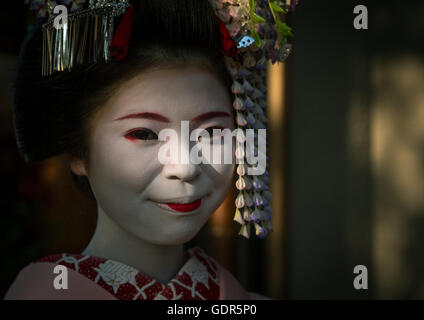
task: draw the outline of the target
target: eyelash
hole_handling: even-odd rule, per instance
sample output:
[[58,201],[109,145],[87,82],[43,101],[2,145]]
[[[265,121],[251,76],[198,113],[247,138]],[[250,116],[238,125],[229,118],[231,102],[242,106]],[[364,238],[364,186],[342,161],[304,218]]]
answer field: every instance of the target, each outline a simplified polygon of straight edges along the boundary
[[[149,129],[141,128],[137,128],[139,129],[134,129],[125,134],[125,138],[132,141],[140,140],[145,141],[153,141],[158,139],[158,137],[156,133]],[[212,139],[216,136],[213,135],[213,130],[216,129],[224,130],[224,128],[220,126],[213,126],[211,127],[205,128],[204,130],[208,131],[209,134]],[[134,135],[141,132],[145,134],[144,135],[152,134],[156,137],[153,139],[151,139],[139,138]],[[202,137],[199,137],[199,142],[201,138]]]
[[[141,128],[137,128],[139,129],[134,129],[125,134],[125,138],[126,138],[132,141],[140,140],[145,141],[153,141],[158,139],[158,137],[156,133],[149,129]],[[136,133],[140,133],[141,132],[145,135],[152,134],[156,137],[153,139],[139,138],[135,136]]]

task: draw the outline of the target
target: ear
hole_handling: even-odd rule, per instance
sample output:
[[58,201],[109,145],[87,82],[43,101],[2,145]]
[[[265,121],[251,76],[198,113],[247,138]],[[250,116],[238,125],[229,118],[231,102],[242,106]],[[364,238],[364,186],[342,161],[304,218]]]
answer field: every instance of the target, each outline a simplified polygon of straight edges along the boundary
[[71,170],[75,175],[82,176],[86,176],[87,174],[87,173],[84,161],[81,159],[76,157],[72,157],[70,160],[70,166]]

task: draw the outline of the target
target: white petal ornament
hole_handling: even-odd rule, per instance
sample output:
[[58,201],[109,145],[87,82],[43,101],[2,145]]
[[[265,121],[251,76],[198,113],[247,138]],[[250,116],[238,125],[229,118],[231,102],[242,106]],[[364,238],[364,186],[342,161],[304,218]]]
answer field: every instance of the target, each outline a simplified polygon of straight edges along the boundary
[[246,118],[239,112],[237,112],[236,119],[237,124],[242,127],[246,126],[247,124]]
[[244,190],[246,188],[246,184],[244,178],[242,176],[238,176],[240,177],[238,178],[236,184],[236,188],[239,190]]
[[240,235],[248,239],[250,238],[250,224],[246,224],[242,225],[240,229],[239,234]]
[[243,208],[245,205],[243,194],[240,192],[235,201],[235,204],[238,209]]
[[233,108],[236,110],[240,111],[245,109],[244,103],[242,99],[238,97],[237,96],[234,100],[233,104]]
[[[240,176],[244,176],[246,173],[246,165],[244,164],[239,164],[237,167],[237,174]],[[245,183],[246,185],[246,182]]]
[[245,221],[244,221],[240,211],[237,207],[235,215],[233,220],[237,222],[242,225],[245,224]]
[[258,190],[262,190],[263,188],[263,184],[257,176],[253,176],[253,185],[254,189]]
[[253,199],[254,204],[257,206],[262,206],[264,202],[261,196],[256,192],[254,192]]
[[244,143],[246,141],[246,137],[244,131],[245,130],[237,130],[236,137],[237,142],[242,143]]
[[240,161],[240,163],[243,163],[244,161],[245,153],[244,149],[244,145],[239,143],[237,143],[236,149],[235,153],[236,159]]
[[232,87],[232,93],[235,94],[242,94],[244,93],[244,89],[242,85],[238,81],[234,81]]
[[250,215],[251,215],[250,211],[246,206],[243,210],[243,219],[246,221],[250,221]]
[[255,230],[256,236],[257,236],[262,239],[267,235],[267,233],[266,229],[262,228],[258,223],[253,224],[255,225]]

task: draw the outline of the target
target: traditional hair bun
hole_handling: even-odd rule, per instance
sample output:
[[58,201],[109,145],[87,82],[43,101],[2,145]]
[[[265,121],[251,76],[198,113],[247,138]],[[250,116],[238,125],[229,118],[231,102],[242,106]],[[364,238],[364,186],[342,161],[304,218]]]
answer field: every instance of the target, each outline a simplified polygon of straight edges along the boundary
[[43,41],[42,26],[48,18],[40,19],[34,26],[22,46],[13,84],[13,109],[15,133],[18,147],[27,162],[39,161],[69,151],[79,150],[84,142],[84,123],[80,120],[90,115],[90,109],[104,102],[107,97],[106,88],[135,72],[163,63],[186,63],[189,58],[194,57],[198,58],[222,79],[228,88],[231,84],[231,77],[226,69],[224,58],[219,51],[220,32],[213,9],[207,1],[189,0],[182,2],[174,0],[145,0],[135,2],[133,30],[130,43],[131,49],[125,59],[118,61],[114,60],[108,63],[78,65],[70,71],[57,72],[50,76],[42,76],[42,45]]

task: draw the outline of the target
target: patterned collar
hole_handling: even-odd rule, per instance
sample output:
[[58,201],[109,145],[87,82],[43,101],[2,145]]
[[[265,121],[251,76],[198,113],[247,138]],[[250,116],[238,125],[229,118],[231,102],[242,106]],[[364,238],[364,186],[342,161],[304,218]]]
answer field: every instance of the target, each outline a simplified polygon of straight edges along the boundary
[[49,262],[63,265],[76,271],[83,275],[103,288],[120,300],[215,300],[219,299],[219,284],[217,268],[216,264],[206,255],[202,249],[195,247],[185,252],[187,260],[181,269],[169,283],[165,285],[145,275],[134,268],[119,262],[103,258],[78,254],[71,254],[67,253],[50,255],[37,260],[36,262]]

